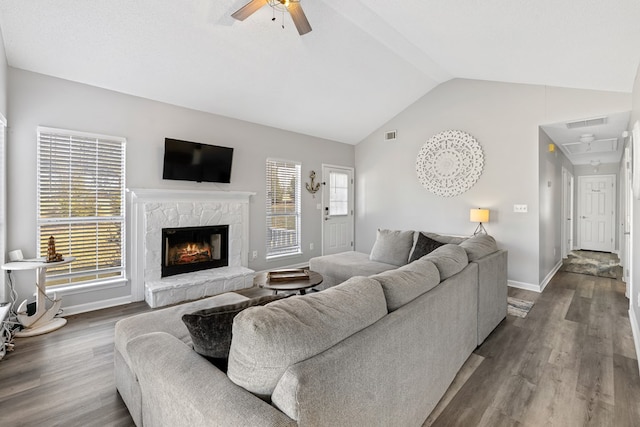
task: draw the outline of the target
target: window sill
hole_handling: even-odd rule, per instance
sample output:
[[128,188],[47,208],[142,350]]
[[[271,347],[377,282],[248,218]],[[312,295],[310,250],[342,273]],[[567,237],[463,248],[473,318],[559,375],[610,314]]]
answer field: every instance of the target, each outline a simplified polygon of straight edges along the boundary
[[296,253],[278,255],[267,257],[266,260],[268,262],[278,261],[283,259],[294,258],[298,258],[303,256],[303,252],[298,252]]
[[116,279],[99,281],[87,283],[70,285],[63,285],[48,287],[46,289],[46,294],[49,296],[55,294],[60,297],[67,295],[73,295],[113,288],[123,287],[128,284],[128,279],[124,278],[118,278]]

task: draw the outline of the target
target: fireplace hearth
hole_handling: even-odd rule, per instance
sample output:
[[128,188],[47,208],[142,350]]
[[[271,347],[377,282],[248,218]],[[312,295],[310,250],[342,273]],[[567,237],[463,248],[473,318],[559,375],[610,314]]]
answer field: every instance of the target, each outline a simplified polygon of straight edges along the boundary
[[162,243],[161,276],[164,277],[207,269],[229,266],[228,254],[229,250],[228,235],[229,225],[224,225],[211,226],[168,228],[162,228]]

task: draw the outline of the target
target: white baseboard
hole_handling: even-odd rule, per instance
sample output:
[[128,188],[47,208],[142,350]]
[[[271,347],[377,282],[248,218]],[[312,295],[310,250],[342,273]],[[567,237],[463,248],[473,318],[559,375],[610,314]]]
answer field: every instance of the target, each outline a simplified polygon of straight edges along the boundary
[[547,275],[540,285],[540,292],[542,292],[546,287],[553,277],[562,266],[563,264],[562,260],[561,259]]
[[510,280],[509,279],[507,283],[509,287],[510,287],[527,290],[536,292],[540,293],[541,291],[540,286],[538,285],[528,283],[524,282],[521,282]]
[[508,280],[508,286],[515,288],[527,290],[536,292],[541,293],[546,287],[553,277],[562,266],[562,261],[561,259],[547,275],[540,285],[530,284],[530,283]]
[[63,311],[62,316],[68,316],[111,307],[128,304],[133,302],[133,298],[130,294],[129,296],[120,297],[107,300],[99,301],[83,304],[72,306],[63,306]]
[[640,371],[640,333],[638,320],[635,315],[635,311],[631,308],[629,311],[629,317],[631,324],[632,332],[634,340],[636,353],[636,357],[638,362],[638,367]]

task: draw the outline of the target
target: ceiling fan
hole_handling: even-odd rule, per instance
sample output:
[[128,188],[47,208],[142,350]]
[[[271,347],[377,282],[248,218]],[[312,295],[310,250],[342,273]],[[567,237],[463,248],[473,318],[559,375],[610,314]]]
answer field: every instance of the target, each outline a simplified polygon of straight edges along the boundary
[[311,31],[312,29],[300,4],[300,0],[251,0],[251,1],[235,12],[231,16],[236,19],[242,21],[251,15],[266,4],[268,4],[273,8],[278,10],[284,12],[285,10],[289,12],[296,27],[300,35],[303,35]]

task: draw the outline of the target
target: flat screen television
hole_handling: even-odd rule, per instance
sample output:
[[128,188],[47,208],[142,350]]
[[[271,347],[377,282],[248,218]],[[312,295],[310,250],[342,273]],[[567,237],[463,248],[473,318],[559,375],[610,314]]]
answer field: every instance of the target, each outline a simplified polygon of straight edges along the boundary
[[231,175],[233,148],[165,138],[165,146],[163,170],[163,179],[174,180],[183,180],[201,182],[208,182],[229,183]]

